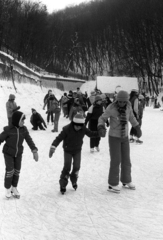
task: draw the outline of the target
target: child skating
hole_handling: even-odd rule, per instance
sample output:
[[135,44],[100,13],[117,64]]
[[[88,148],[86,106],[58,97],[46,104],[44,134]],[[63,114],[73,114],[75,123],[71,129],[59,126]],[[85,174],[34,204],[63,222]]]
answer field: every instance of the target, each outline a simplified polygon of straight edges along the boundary
[[[71,123],[63,127],[63,129],[61,132],[55,139],[50,147],[49,156],[51,158],[56,149],[56,147],[61,143],[59,142],[63,141],[64,159],[64,164],[63,169],[61,173],[59,182],[60,186],[60,190],[63,195],[66,191],[66,185],[67,187],[69,177],[72,184],[72,187],[76,190],[78,186],[77,183],[80,168],[81,158],[81,154],[84,136],[86,135],[89,137],[97,137],[99,136],[97,131],[91,131],[85,127],[85,120],[82,114],[77,113],[74,117]],[[71,170],[72,161],[73,159],[73,163],[72,172]]]
[[31,150],[33,154],[34,161],[38,161],[38,155],[37,150],[38,150],[29,134],[28,130],[27,129],[24,125],[25,116],[22,112],[18,111],[13,113],[12,118],[12,125],[10,126],[6,126],[3,131],[0,135],[0,144],[5,141],[2,152],[3,151],[6,168],[5,174],[4,185],[6,192],[5,196],[9,199],[12,195],[17,198],[20,198],[20,194],[17,189],[19,178],[20,173],[21,165],[23,150],[23,142],[25,139],[27,143]]

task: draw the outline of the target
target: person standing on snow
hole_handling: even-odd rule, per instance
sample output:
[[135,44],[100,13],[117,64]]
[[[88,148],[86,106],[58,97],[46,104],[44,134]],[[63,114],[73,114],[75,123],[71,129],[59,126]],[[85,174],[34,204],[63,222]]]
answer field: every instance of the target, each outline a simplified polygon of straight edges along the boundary
[[15,96],[14,94],[10,94],[9,96],[9,100],[7,101],[6,106],[8,121],[8,125],[11,126],[12,124],[12,116],[14,112],[20,109],[20,106],[17,106],[16,102],[15,101]]
[[[129,94],[125,91],[119,91],[114,102],[107,107],[104,113],[100,117],[98,121],[98,129],[99,135],[103,136],[105,131],[105,124],[109,117],[110,120],[109,139],[110,159],[110,167],[108,179],[108,191],[114,192],[116,193],[120,193],[119,180],[121,181],[123,185],[131,189],[135,190],[135,186],[132,182],[131,171],[130,148],[128,136],[128,122],[130,122],[137,132],[137,136],[141,136],[141,132],[139,124],[134,116],[131,105],[129,102]],[[120,166],[121,168],[121,176],[119,176],[120,172]]]
[[28,130],[27,129],[24,125],[25,116],[22,112],[18,111],[17,111],[13,113],[12,118],[12,125],[10,126],[4,127],[3,131],[0,135],[0,144],[5,141],[5,143],[3,147],[3,152],[5,161],[6,169],[4,182],[4,186],[6,190],[6,195],[5,193],[6,198],[10,198],[13,194],[16,198],[20,198],[20,194],[17,189],[17,185],[18,185],[21,166],[23,150],[23,142],[25,139],[27,143],[31,150],[33,154],[34,161],[38,161],[38,154],[37,152],[38,150],[29,134]]
[[[97,137],[99,136],[97,131],[95,132],[90,131],[90,130],[85,127],[85,119],[82,114],[78,113],[74,116],[74,117],[72,122],[69,124],[63,127],[63,129],[61,132],[55,139],[52,143],[51,148],[50,146],[49,157],[51,158],[57,147],[60,143],[62,140],[63,142],[64,156],[64,166],[62,171],[61,174],[59,182],[60,184],[60,190],[63,195],[66,191],[66,185],[67,187],[69,176],[72,184],[72,187],[76,190],[78,186],[77,185],[77,181],[79,173],[81,160],[81,154],[84,136],[86,135],[89,137]],[[71,172],[72,159],[73,161],[73,168]]]

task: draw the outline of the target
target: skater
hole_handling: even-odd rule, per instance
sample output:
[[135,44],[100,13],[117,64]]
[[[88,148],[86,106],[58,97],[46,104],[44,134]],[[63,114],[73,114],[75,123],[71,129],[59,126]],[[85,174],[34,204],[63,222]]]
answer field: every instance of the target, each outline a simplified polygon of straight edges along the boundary
[[34,109],[32,107],[31,111],[32,109],[32,114],[30,120],[30,121],[33,126],[32,130],[33,129],[34,130],[38,130],[38,128],[41,130],[45,130],[45,128],[47,128],[46,124],[44,120],[40,114]]
[[17,106],[17,105],[15,101],[15,96],[14,94],[10,94],[9,96],[9,100],[7,101],[6,106],[8,121],[8,126],[11,126],[12,124],[12,116],[14,112],[20,109],[20,106]]
[[6,195],[5,193],[6,198],[10,198],[13,194],[16,198],[20,198],[20,194],[17,189],[19,178],[20,173],[21,165],[23,150],[23,143],[24,139],[25,139],[33,154],[34,161],[38,161],[38,155],[37,150],[38,150],[29,134],[28,130],[27,129],[24,125],[25,116],[22,112],[18,111],[17,111],[13,113],[12,120],[12,125],[10,126],[4,127],[3,131],[0,135],[0,144],[5,141],[5,143],[3,147],[3,152],[5,161],[6,169],[4,182],[4,186],[6,190]]
[[[93,105],[92,105],[89,107],[85,122],[85,126],[89,122],[88,128],[92,131],[97,131],[98,119],[101,116],[105,109],[102,104],[102,99],[100,95],[96,95],[95,98]],[[99,146],[101,138],[99,137],[96,138],[90,138],[90,152],[93,154],[95,149],[98,153],[100,150]]]
[[[72,185],[75,190],[77,189],[77,181],[80,169],[81,155],[83,140],[84,136],[86,135],[89,137],[95,137],[99,136],[97,131],[93,132],[86,128],[84,124],[85,120],[82,114],[77,113],[74,117],[72,122],[65,126],[64,126],[62,131],[61,132],[55,139],[50,147],[49,156],[51,158],[57,147],[60,143],[62,140],[63,142],[64,158],[64,166],[62,171],[61,174],[59,182],[60,184],[60,190],[63,195],[66,191],[66,185],[67,187],[69,176],[71,181]],[[73,167],[71,173],[70,173],[72,161],[73,158]]]
[[108,181],[109,187],[108,185],[108,190],[113,192],[120,193],[119,180],[120,166],[121,168],[121,175],[120,180],[124,186],[134,190],[136,186],[132,182],[131,173],[130,149],[128,135],[128,122],[130,122],[137,132],[137,136],[141,137],[141,132],[139,124],[133,114],[132,108],[129,102],[129,94],[125,91],[119,91],[116,98],[115,102],[114,102],[107,107],[105,111],[99,119],[98,122],[98,129],[99,133],[105,131],[105,123],[109,117],[110,119],[109,139],[110,157],[110,167]]
[[[129,100],[131,104],[134,115],[137,121],[139,122],[139,104],[138,97],[139,93],[138,95],[138,90],[134,89],[133,89],[130,94],[130,96]],[[134,127],[131,127],[130,134],[130,143],[132,143],[136,141],[136,142],[137,143],[141,143],[139,142],[137,142],[138,141],[135,138],[139,137],[137,136],[137,132]]]

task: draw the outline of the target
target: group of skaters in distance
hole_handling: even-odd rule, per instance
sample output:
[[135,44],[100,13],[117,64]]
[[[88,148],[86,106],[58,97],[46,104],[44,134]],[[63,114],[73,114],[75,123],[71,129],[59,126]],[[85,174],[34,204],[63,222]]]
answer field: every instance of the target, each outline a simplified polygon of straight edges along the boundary
[[[50,89],[44,98],[43,107],[47,115],[47,124],[40,114],[36,110],[32,108],[32,114],[30,120],[33,130],[45,130],[50,122],[54,125],[52,132],[59,132],[50,146],[49,157],[51,158],[56,150],[58,145],[63,141],[64,161],[64,165],[59,179],[60,191],[64,195],[69,179],[75,191],[78,186],[78,179],[81,162],[81,154],[84,136],[87,135],[90,139],[90,152],[92,155],[95,151],[100,152],[100,138],[106,136],[106,128],[109,128],[108,135],[110,158],[110,164],[108,180],[108,191],[119,193],[121,189],[119,183],[121,180],[122,186],[135,190],[135,186],[132,181],[131,175],[130,142],[143,143],[140,139],[142,133],[141,128],[143,113],[145,106],[144,96],[135,89],[131,91],[130,96],[127,91],[120,90],[111,100],[108,94],[104,94],[97,90],[91,92],[90,97],[86,92],[83,94],[78,87],[76,92],[64,93],[59,101],[55,96]],[[23,141],[26,141],[33,154],[34,161],[38,161],[38,149],[32,139],[27,128],[24,124],[25,116],[23,112],[19,111],[20,107],[15,103],[15,95],[10,94],[6,106],[8,121],[8,126],[4,127],[3,131],[0,135],[0,143],[5,142],[2,151],[4,155],[5,165],[6,166],[4,179],[5,195],[8,199],[12,196],[20,199],[20,194],[17,188],[20,174],[23,150]],[[69,123],[59,131],[58,126],[61,113],[63,111],[63,117],[68,118]],[[132,126],[129,138],[129,122]]]

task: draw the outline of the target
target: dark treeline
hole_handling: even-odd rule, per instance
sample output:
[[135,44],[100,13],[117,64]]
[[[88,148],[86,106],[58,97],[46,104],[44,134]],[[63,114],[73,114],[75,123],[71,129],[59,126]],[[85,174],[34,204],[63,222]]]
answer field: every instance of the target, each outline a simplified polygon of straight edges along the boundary
[[162,85],[163,44],[163,0],[97,0],[87,3],[83,3],[77,6],[69,7],[64,10],[48,14],[46,6],[36,3],[27,2],[19,0],[0,0],[0,49],[5,46],[17,53],[18,60],[25,59],[26,63],[31,62],[48,71],[57,73],[66,76],[69,71],[82,74],[84,76],[93,78],[97,74],[101,75],[104,73],[112,76],[117,75],[136,76],[143,79],[147,78],[149,88],[154,90],[157,95],[158,91],[158,83]]

